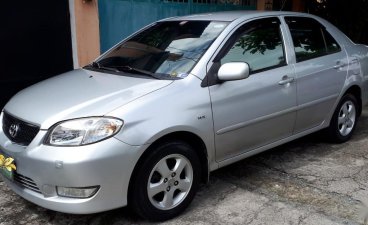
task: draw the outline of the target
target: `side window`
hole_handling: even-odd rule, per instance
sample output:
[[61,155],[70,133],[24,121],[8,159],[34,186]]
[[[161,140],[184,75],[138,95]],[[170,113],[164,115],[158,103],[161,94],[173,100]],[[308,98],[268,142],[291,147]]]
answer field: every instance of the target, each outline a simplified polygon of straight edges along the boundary
[[294,48],[296,56],[296,61],[299,62],[318,57],[341,51],[341,48],[335,40],[326,30],[320,23],[315,20],[310,18],[300,17],[284,17],[287,23],[293,40]]
[[325,29],[322,30],[324,38],[324,39],[326,43],[326,50],[328,53],[329,54],[341,51],[341,49],[337,42],[335,40],[331,35],[332,34],[328,33]]
[[226,50],[221,54],[222,58],[219,60],[221,64],[232,62],[245,62],[249,64],[250,69],[250,73],[260,72],[269,69],[286,65],[282,36],[280,29],[280,22],[278,18],[267,18],[265,19],[261,19],[249,22],[240,28],[235,33],[225,48]]

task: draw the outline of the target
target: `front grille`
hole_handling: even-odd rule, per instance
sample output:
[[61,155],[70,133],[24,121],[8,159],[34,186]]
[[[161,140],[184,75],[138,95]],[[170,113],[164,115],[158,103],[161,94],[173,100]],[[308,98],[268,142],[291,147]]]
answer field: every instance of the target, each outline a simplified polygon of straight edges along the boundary
[[35,192],[40,193],[41,193],[40,189],[38,188],[36,184],[32,179],[22,175],[15,172],[14,173],[14,181],[18,184],[24,188],[29,189]]
[[[35,125],[31,124],[28,123],[14,117],[4,112],[3,119],[2,123],[3,123],[2,127],[5,134],[12,142],[22,145],[29,145],[34,138],[37,134],[39,130],[39,127]],[[14,132],[13,135],[10,134],[11,126],[17,126],[17,131],[15,135],[14,136]]]

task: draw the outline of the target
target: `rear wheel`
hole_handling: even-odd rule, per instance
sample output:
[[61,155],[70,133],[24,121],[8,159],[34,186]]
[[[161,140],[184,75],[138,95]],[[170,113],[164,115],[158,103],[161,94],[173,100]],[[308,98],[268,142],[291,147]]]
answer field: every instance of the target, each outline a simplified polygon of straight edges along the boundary
[[160,221],[169,219],[181,213],[190,203],[194,197],[200,181],[200,164],[199,159],[195,152],[190,145],[182,142],[169,142],[156,147],[145,159],[135,175],[132,186],[130,200],[130,205],[137,214],[149,220]]
[[355,129],[358,117],[358,107],[356,97],[350,94],[347,94],[342,98],[335,111],[329,126],[327,130],[330,140],[334,142],[341,143],[346,141],[350,139]]

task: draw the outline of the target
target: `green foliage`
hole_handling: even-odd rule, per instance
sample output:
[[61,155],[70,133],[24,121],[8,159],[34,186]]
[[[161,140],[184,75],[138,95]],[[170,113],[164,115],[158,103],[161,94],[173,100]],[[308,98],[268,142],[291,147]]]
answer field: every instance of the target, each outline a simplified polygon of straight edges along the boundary
[[153,33],[145,39],[147,45],[154,47],[156,47],[156,48],[160,46],[160,45],[163,41],[165,37],[165,33],[161,32],[155,32]]
[[259,29],[254,31],[249,34],[245,35],[239,39],[235,45],[235,47],[240,47],[244,49],[243,54],[245,54],[245,52],[249,52],[252,54],[259,52],[260,54],[264,54],[266,50],[274,50],[276,47],[281,45],[281,43],[279,35],[275,30],[276,29]]

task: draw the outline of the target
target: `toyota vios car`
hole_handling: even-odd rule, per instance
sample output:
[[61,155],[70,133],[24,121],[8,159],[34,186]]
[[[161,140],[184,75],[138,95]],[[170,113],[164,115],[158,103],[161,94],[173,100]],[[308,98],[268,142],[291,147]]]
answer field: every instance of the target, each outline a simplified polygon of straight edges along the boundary
[[119,43],[88,66],[45,80],[18,93],[7,103],[1,113],[0,154],[13,160],[15,170],[2,169],[3,178],[12,190],[24,198],[40,206],[61,212],[82,214],[99,212],[129,205],[142,217],[152,220],[163,220],[174,217],[184,210],[192,200],[200,182],[206,182],[211,171],[284,143],[322,129],[330,139],[336,142],[346,142],[352,135],[363,106],[367,103],[368,47],[354,43],[327,21],[312,15],[288,12],[257,12],[246,11],[216,13],[179,17],[161,20],[146,27]]

